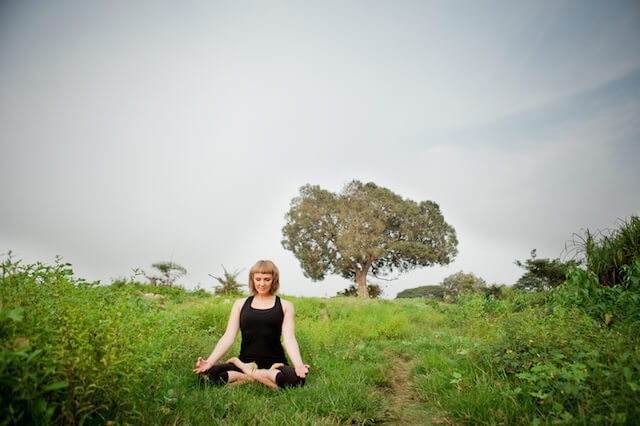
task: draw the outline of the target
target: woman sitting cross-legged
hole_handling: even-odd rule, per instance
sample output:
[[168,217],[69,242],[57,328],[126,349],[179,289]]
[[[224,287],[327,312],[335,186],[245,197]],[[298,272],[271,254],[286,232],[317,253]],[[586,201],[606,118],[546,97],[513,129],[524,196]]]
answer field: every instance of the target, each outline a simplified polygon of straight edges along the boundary
[[[294,330],[294,308],[291,302],[281,299],[276,293],[279,287],[279,271],[275,264],[268,260],[260,260],[249,271],[249,289],[253,296],[238,300],[233,305],[226,330],[207,359],[198,358],[194,372],[201,375],[203,380],[216,384],[236,385],[255,380],[272,388],[280,388],[303,385],[310,366],[303,363]],[[242,336],[240,355],[232,358],[223,363],[216,364],[232,346],[237,336],[239,330]],[[293,368],[288,364],[284,349],[292,362]]]

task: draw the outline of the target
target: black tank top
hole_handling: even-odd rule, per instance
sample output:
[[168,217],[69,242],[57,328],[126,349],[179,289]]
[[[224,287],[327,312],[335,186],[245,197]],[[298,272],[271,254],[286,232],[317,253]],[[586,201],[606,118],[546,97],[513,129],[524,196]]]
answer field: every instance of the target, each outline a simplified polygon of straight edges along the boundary
[[286,357],[281,342],[281,333],[284,314],[281,303],[280,298],[277,296],[273,307],[268,309],[257,309],[250,307],[254,296],[250,296],[245,302],[241,310],[240,317],[240,327],[242,338],[240,354],[239,358],[244,362],[256,362],[259,368],[268,368],[275,363],[282,363],[287,364]]

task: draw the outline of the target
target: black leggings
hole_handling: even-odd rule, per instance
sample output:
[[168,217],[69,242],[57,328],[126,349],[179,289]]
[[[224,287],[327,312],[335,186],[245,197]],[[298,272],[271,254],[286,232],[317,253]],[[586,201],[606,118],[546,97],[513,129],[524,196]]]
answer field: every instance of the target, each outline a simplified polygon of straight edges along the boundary
[[[213,384],[222,385],[228,383],[228,372],[231,371],[242,372],[238,367],[230,363],[223,363],[215,365],[200,376],[203,381]],[[288,365],[284,365],[277,368],[280,372],[276,376],[276,383],[279,388],[302,386],[305,384],[305,379],[297,376],[295,372],[295,369]]]

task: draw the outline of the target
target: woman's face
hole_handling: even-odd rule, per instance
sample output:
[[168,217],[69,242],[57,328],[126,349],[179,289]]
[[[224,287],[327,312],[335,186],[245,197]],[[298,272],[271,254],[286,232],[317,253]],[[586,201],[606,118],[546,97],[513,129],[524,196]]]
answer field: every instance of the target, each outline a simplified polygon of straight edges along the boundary
[[269,295],[273,279],[273,274],[255,273],[253,276],[253,283],[257,294],[262,295]]

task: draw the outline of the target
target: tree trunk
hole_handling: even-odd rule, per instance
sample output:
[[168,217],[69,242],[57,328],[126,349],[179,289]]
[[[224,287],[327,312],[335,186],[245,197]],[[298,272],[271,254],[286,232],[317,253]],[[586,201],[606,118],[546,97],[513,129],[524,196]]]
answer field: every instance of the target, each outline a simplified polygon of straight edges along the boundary
[[358,297],[360,298],[369,299],[369,294],[366,280],[367,272],[356,269],[356,275],[355,280],[357,285],[357,289]]

